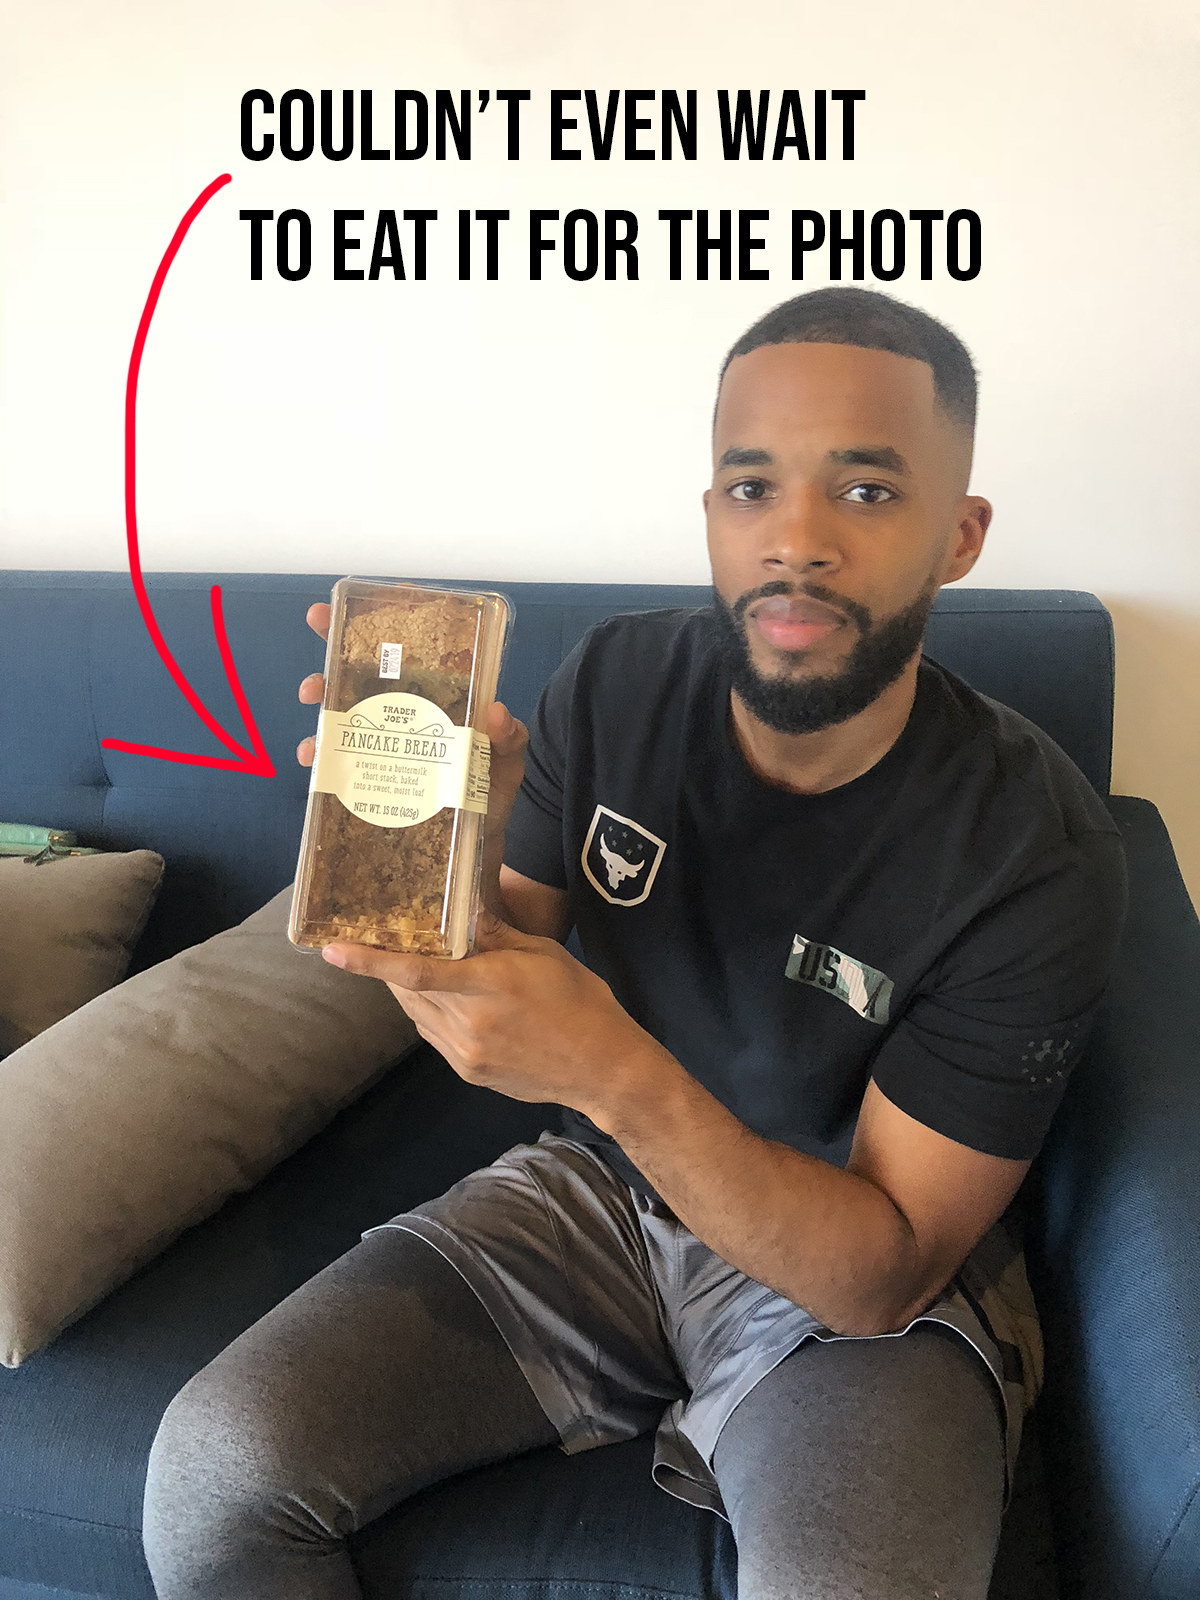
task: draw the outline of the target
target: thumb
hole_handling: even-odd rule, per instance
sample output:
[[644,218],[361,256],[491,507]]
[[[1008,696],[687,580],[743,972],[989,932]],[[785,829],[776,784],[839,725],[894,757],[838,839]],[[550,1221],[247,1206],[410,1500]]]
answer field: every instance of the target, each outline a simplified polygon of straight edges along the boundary
[[477,915],[474,934],[474,945],[477,952],[507,949],[527,949],[531,947],[532,940],[507,923],[488,907],[481,905]]
[[507,708],[502,702],[497,701],[489,708],[485,728],[492,745],[493,760],[523,755],[528,739],[527,729]]

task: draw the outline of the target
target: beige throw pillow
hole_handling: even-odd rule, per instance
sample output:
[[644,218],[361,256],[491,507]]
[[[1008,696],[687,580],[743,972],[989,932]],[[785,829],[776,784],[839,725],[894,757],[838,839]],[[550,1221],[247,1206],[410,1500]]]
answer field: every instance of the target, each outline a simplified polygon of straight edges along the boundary
[[15,1367],[160,1251],[181,1231],[215,1211],[228,1196],[246,1189],[302,1144],[418,1040],[414,1028],[382,982],[333,968],[316,953],[297,950],[286,937],[290,887],[242,924],[133,977],[77,1010],[0,1062],[0,1362]]
[[14,1049],[120,981],[157,896],[164,871],[163,858],[150,850],[47,859],[34,865],[16,856],[0,859],[0,1049]]

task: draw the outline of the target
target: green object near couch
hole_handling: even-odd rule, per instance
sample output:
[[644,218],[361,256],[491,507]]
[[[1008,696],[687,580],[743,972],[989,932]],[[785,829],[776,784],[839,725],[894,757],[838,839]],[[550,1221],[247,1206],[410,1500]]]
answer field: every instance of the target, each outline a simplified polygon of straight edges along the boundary
[[100,853],[96,848],[78,846],[75,832],[22,823],[0,823],[0,856],[20,855],[32,864],[62,856]]

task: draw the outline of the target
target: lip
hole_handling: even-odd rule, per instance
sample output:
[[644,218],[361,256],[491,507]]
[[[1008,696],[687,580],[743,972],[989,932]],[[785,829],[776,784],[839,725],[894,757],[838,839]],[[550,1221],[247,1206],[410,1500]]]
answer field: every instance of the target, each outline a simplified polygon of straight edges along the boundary
[[785,651],[803,650],[820,641],[841,627],[845,619],[828,606],[804,596],[780,595],[761,601],[751,609],[750,616],[759,631],[772,646]]

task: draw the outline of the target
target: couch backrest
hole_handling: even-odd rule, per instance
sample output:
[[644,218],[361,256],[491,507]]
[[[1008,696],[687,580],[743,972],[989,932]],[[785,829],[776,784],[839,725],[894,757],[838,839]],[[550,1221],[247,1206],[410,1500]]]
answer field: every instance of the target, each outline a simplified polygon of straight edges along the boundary
[[[219,583],[228,637],[243,689],[278,774],[273,780],[104,749],[104,737],[224,758],[228,753],[186,704],[148,638],[127,573],[10,571],[0,574],[0,819],[75,829],[86,844],[159,850],[169,864],[163,892],[138,954],[138,968],[239,920],[292,880],[307,794],[307,775],[294,760],[295,744],[315,727],[315,712],[296,700],[299,678],[322,667],[323,647],[302,620],[308,604],[328,597],[335,575],[153,574],[146,578],[156,620],[173,655],[204,704],[235,739],[246,739],[213,639],[208,590]],[[1056,739],[1102,793],[1108,792],[1112,736],[1113,652],[1110,618],[1096,597],[1082,592],[974,589],[943,590],[928,625],[927,651],[982,691],[1020,710]],[[591,624],[615,612],[708,604],[708,586],[548,584],[453,580],[473,587],[502,589],[515,603],[515,624],[501,683],[501,695],[517,715],[527,719],[550,672]]]

